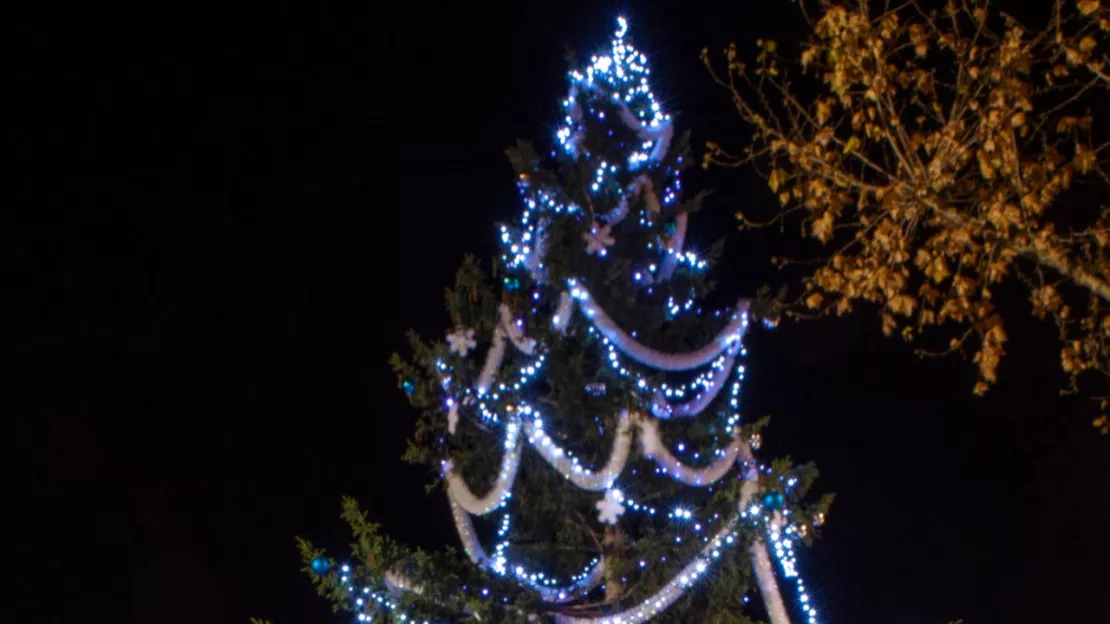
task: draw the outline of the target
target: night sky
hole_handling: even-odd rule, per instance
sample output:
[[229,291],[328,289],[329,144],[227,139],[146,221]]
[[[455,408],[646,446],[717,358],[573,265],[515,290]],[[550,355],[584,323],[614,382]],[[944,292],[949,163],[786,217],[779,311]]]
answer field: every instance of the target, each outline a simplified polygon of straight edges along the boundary
[[[442,295],[464,253],[493,254],[494,220],[511,218],[520,208],[504,148],[519,137],[542,143],[553,137],[568,46],[585,52],[606,41],[618,11],[630,16],[633,42],[651,55],[656,92],[700,146],[709,138],[740,145],[744,136],[725,94],[714,87],[698,60],[698,51],[770,35],[796,40],[800,19],[789,2],[621,3],[609,1],[507,5],[400,3],[381,9],[274,2],[243,10],[183,4],[63,12],[58,6],[8,20],[18,34],[7,60],[5,147],[18,164],[7,169],[5,210],[0,211],[0,415],[5,428],[4,568],[18,579],[3,607],[5,622],[235,623],[260,615],[280,624],[337,621],[301,572],[292,537],[301,534],[338,553],[350,538],[338,515],[341,495],[355,495],[392,536],[431,549],[457,542],[442,492],[425,493],[426,473],[399,461],[413,416],[385,362],[410,326],[433,336],[448,326]],[[963,616],[968,623],[1110,621],[1110,447],[1092,431],[1090,401],[1057,395],[1063,381],[1049,326],[1015,321],[999,384],[985,399],[972,398],[973,365],[960,359],[920,360],[865,313],[846,320],[784,325],[752,339],[744,398],[748,416],[774,415],[762,455],[817,462],[823,474],[816,489],[838,493],[823,539],[800,555],[800,568],[827,622],[937,624]],[[775,200],[749,172],[690,173],[687,188],[711,183],[719,190],[695,220],[694,249],[731,230],[736,208]],[[743,295],[779,278],[768,260],[792,235],[759,232],[731,234],[718,275],[727,292]]]

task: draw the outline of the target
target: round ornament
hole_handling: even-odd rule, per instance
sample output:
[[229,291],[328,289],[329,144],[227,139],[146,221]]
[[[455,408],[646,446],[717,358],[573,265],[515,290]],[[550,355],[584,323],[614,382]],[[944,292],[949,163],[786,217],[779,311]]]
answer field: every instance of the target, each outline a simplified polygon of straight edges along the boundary
[[601,382],[593,382],[585,385],[585,390],[590,396],[597,397],[605,395],[607,391],[606,383]]
[[312,560],[310,565],[311,565],[312,570],[318,574],[323,574],[329,571],[331,564],[329,560],[323,557],[319,557]]
[[781,509],[785,504],[785,497],[781,492],[775,491],[767,492],[763,497],[763,503],[765,507],[775,510]]

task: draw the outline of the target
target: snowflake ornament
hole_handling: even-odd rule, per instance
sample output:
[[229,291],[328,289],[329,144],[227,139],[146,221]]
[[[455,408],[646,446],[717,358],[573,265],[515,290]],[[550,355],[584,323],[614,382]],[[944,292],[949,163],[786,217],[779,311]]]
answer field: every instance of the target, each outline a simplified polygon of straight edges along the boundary
[[599,522],[612,525],[617,525],[618,517],[624,513],[625,507],[621,504],[623,500],[623,494],[618,490],[610,489],[606,491],[604,498],[596,503],[596,507],[599,511]]
[[609,225],[601,225],[594,223],[591,227],[590,232],[582,234],[587,244],[587,254],[597,254],[601,256],[605,256],[607,252],[607,247],[612,245],[615,241],[610,233],[611,229]]
[[447,340],[450,346],[451,353],[456,353],[464,358],[467,356],[468,351],[476,347],[475,334],[475,329],[465,328],[460,326],[452,333],[447,334]]

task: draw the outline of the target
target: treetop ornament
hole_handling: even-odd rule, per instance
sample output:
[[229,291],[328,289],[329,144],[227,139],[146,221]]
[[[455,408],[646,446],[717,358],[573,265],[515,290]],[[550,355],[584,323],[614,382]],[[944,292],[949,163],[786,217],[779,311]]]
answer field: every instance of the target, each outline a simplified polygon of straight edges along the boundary
[[[492,288],[474,261],[465,262],[446,298],[457,328],[444,343],[427,343],[414,336],[411,362],[394,356],[394,367],[404,379],[419,378],[420,391],[409,399],[423,410],[407,458],[433,466],[443,485],[460,542],[473,568],[451,572],[417,566],[410,557],[366,573],[367,586],[344,580],[340,587],[358,600],[352,609],[364,619],[391,612],[400,621],[438,621],[461,611],[499,621],[638,622],[659,617],[704,621],[708,609],[736,610],[753,574],[773,624],[789,623],[766,544],[771,542],[785,578],[796,578],[790,546],[802,536],[795,526],[810,523],[814,512],[800,502],[814,475],[783,463],[762,467],[755,461],[739,414],[745,338],[750,324],[746,299],[725,310],[703,311],[694,301],[708,291],[708,260],[683,248],[691,202],[679,203],[680,173],[686,162],[686,139],[673,137],[672,122],[650,90],[647,58],[629,44],[623,17],[608,50],[569,74],[570,89],[553,157],[541,158],[525,143],[510,150],[524,207],[518,218],[499,227],[502,252],[496,278],[515,284],[513,296]],[[766,492],[781,492],[782,502],[773,516],[759,504]],[[816,611],[807,595],[799,609],[815,624]],[[485,343],[485,359],[461,357]],[[392,575],[383,594],[374,589],[386,573]],[[710,576],[714,566],[730,572]]]

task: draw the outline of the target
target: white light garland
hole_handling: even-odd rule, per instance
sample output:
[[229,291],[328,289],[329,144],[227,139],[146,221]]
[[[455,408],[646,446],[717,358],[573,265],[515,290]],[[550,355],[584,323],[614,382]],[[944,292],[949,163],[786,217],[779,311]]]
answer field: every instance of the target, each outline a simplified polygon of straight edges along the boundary
[[[727,521],[713,537],[697,536],[706,546],[672,579],[644,602],[613,616],[578,618],[556,615],[558,622],[642,622],[665,610],[702,576],[724,548],[738,541],[737,524],[751,518],[762,520],[751,500],[758,490],[758,473],[748,444],[734,437],[725,448],[715,451],[710,464],[696,469],[680,461],[661,440],[658,420],[697,417],[713,404],[733,373],[727,427],[729,437],[738,435],[738,397],[744,368],[735,364],[748,323],[748,302],[741,300],[717,335],[702,347],[688,353],[665,353],[645,345],[623,331],[596,302],[582,280],[571,280],[560,296],[550,324],[557,334],[565,333],[578,307],[586,320],[587,335],[599,338],[607,364],[621,376],[631,378],[635,394],[657,418],[621,411],[608,458],[597,471],[588,469],[544,432],[541,415],[521,400],[521,392],[542,368],[546,350],[520,367],[516,379],[495,383],[504,359],[506,338],[526,356],[536,351],[537,342],[525,336],[523,320],[513,320],[510,308],[502,303],[485,360],[473,389],[451,386],[454,369],[441,363],[450,434],[455,432],[461,405],[477,409],[484,423],[499,428],[505,415],[501,468],[489,492],[477,497],[447,459],[443,461],[446,487],[457,531],[471,561],[497,575],[512,577],[550,603],[574,601],[605,581],[605,561],[599,559],[565,584],[509,562],[510,497],[523,450],[522,433],[543,459],[578,488],[607,493],[601,509],[604,522],[616,522],[625,508],[655,514],[655,509],[624,498],[614,487],[624,469],[636,434],[646,456],[675,481],[692,486],[707,487],[723,478],[739,460],[746,462],[739,516]],[[539,302],[545,273],[546,231],[555,219],[601,219],[593,223],[586,251],[604,262],[614,229],[629,213],[631,200],[642,198],[646,209],[639,215],[641,227],[652,227],[681,190],[675,169],[659,170],[673,137],[673,126],[648,87],[646,59],[623,40],[627,25],[622,17],[610,56],[596,56],[584,73],[571,72],[572,88],[565,104],[567,125],[558,129],[558,138],[569,155],[589,158],[581,143],[587,114],[604,119],[604,110],[584,110],[580,91],[612,96],[620,122],[635,132],[640,140],[626,162],[591,161],[590,191],[616,204],[608,213],[586,210],[565,200],[560,193],[533,187],[524,174],[520,184],[526,207],[517,228],[501,227],[507,268],[526,268],[537,283],[531,299]],[[663,257],[634,272],[633,281],[650,287],[670,278],[680,264],[703,270],[708,263],[683,248],[688,229],[688,213],[676,214],[673,234],[656,237],[646,247]],[[753,566],[772,624],[789,624],[764,542],[758,538],[751,546]],[[471,516],[488,514],[502,508],[496,546],[488,554],[476,536]],[[708,365],[694,380],[675,386],[654,382],[649,375],[621,362],[624,357],[659,372],[693,371]],[[787,578],[795,574],[791,536],[777,532],[777,526],[769,535]],[[683,507],[668,516],[691,523],[695,533],[702,530],[701,519]],[[692,298],[681,305],[672,298],[666,303],[670,317],[694,310]],[[629,185],[619,189],[612,182],[623,171],[645,170]],[[393,591],[413,587],[403,576],[386,577],[385,585]],[[451,349],[463,358],[472,345],[460,332]],[[505,278],[509,291],[521,286],[517,278]],[[807,604],[806,612],[814,624],[816,611]],[[674,178],[660,183],[658,173],[666,173]]]
[[501,304],[499,308],[500,322],[505,333],[517,349],[521,352],[527,355],[532,353],[536,345],[536,341],[525,336],[522,329],[523,321],[513,320],[511,311],[507,305]]
[[[465,552],[472,563],[500,575],[512,570],[515,577],[537,592],[545,602],[559,603],[575,599],[597,587],[604,579],[605,563],[603,558],[597,559],[582,573],[574,577],[570,583],[563,585],[541,573],[527,573],[522,566],[509,564],[502,554],[492,558],[482,546],[475,530],[469,513],[449,495],[453,520]],[[502,545],[498,550],[505,550]]]
[[600,471],[593,472],[581,466],[576,458],[571,457],[567,452],[555,445],[553,440],[543,430],[542,420],[538,417],[524,420],[524,430],[529,442],[545,460],[576,486],[587,491],[599,491],[609,489],[623,470],[631,448],[633,431],[627,410],[622,410],[609,459]]
[[504,331],[499,324],[494,330],[490,348],[483,366],[475,386],[479,396],[485,395],[488,391],[498,368],[499,368],[505,352],[505,338]]
[[714,536],[695,559],[689,563],[673,578],[657,592],[636,606],[616,614],[600,617],[580,617],[556,615],[554,620],[560,624],[632,624],[648,620],[663,612],[682,596],[688,588],[706,573],[711,562],[720,557],[720,551],[737,541],[735,529],[737,522],[734,518]]
[[506,425],[506,435],[500,469],[496,481],[488,492],[482,496],[475,496],[463,478],[454,472],[453,466],[450,460],[444,460],[443,467],[448,491],[454,501],[467,512],[476,515],[484,515],[500,507],[511,495],[511,489],[520,464],[522,442],[520,434],[520,420],[514,417]]
[[482,369],[475,386],[479,396],[485,396],[493,382],[494,377],[504,358],[506,336],[522,353],[531,354],[535,346],[535,341],[524,336],[519,324],[512,320],[512,314],[507,305],[502,304],[499,308],[499,322],[494,331],[491,345]]
[[597,330],[629,357],[638,362],[662,371],[681,371],[693,369],[708,363],[728,348],[739,343],[748,326],[747,310],[749,305],[747,300],[741,299],[738,303],[730,321],[713,340],[699,349],[683,354],[664,353],[646,346],[626,334],[595,302],[587,289],[576,282],[572,282],[570,293]]
[[692,468],[682,463],[667,449],[660,436],[657,422],[651,419],[644,419],[639,422],[641,446],[644,456],[655,461],[672,479],[687,485],[704,487],[717,482],[728,472],[739,457],[743,443],[738,440],[733,440],[725,451],[716,451],[717,460],[702,468]]
[[731,374],[740,346],[739,342],[727,351],[727,356],[714,363],[714,372],[711,378],[704,383],[703,391],[690,401],[678,404],[672,404],[667,399],[669,392],[663,389],[656,389],[651,405],[652,415],[661,420],[665,420],[697,416],[712,403]]

